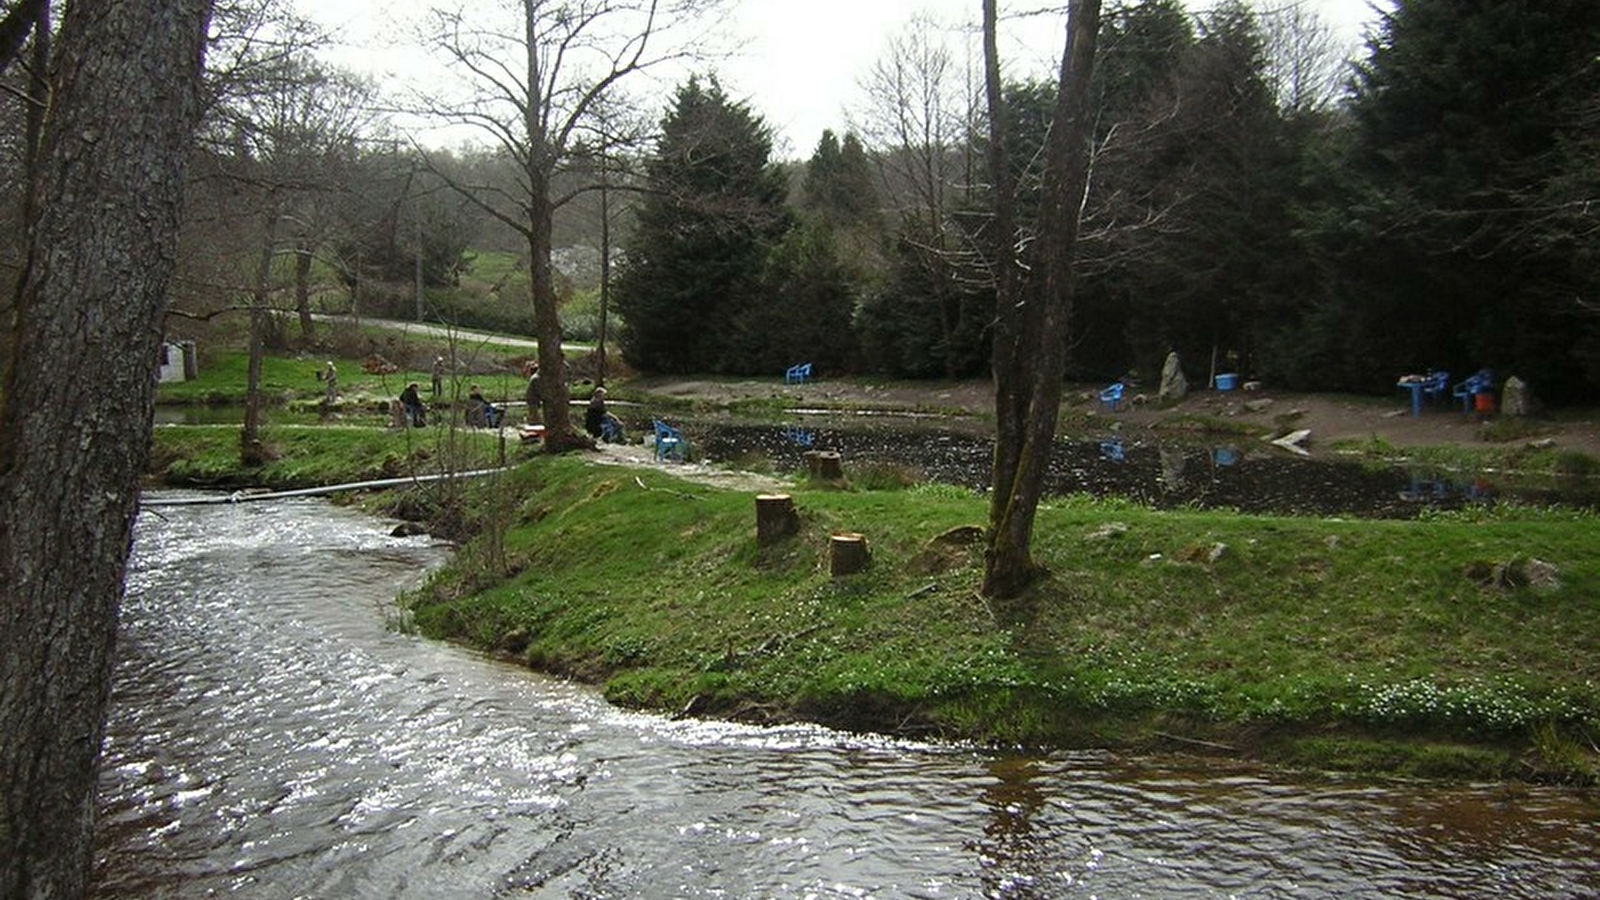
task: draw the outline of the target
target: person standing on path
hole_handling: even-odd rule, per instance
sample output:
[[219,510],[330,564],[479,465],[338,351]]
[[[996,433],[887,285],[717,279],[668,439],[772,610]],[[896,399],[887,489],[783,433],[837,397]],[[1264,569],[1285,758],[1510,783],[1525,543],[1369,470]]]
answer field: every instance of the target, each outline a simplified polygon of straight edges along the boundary
[[528,379],[525,391],[526,419],[527,424],[539,424],[541,420],[541,394],[539,370],[538,362],[531,362],[526,369]]

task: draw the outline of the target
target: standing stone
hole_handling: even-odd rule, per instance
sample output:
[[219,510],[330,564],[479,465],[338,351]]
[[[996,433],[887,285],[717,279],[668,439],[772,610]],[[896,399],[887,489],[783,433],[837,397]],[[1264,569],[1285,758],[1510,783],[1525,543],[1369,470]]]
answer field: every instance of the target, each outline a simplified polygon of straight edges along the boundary
[[1501,413],[1509,417],[1526,417],[1534,412],[1536,402],[1527,383],[1515,376],[1510,376],[1504,382],[1501,401]]
[[1188,389],[1187,381],[1182,371],[1179,357],[1176,351],[1171,351],[1167,356],[1163,366],[1158,396],[1161,403],[1174,403],[1182,400],[1186,396]]

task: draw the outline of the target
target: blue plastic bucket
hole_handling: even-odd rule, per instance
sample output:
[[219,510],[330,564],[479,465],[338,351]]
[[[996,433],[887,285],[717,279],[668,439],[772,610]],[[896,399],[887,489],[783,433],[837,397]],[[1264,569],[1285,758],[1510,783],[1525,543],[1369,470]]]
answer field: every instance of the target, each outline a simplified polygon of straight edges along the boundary
[[1219,391],[1230,391],[1235,389],[1238,377],[1236,373],[1220,373],[1215,376],[1215,388]]

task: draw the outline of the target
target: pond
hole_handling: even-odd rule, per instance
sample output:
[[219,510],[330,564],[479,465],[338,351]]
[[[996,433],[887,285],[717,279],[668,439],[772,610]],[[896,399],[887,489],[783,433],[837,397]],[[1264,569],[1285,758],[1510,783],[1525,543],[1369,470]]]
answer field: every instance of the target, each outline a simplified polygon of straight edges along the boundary
[[[1261,514],[1410,518],[1431,510],[1447,510],[1504,502],[1600,510],[1600,479],[1530,479],[1497,472],[1451,472],[1297,454],[1252,438],[1219,439],[1209,443],[1107,432],[1096,435],[1064,435],[1057,440],[1047,485],[1048,493],[1119,497],[1157,508],[1227,508]],[[895,466],[914,478],[987,490],[993,443],[984,420],[936,415],[863,411],[849,414],[814,410],[783,425],[718,418],[672,420],[686,429],[698,458],[717,464],[744,465],[764,462],[785,473],[804,469],[804,453],[821,448],[841,452],[847,471],[869,465]],[[157,424],[236,424],[243,420],[242,406],[158,407]],[[264,413],[267,424],[316,424],[315,415],[268,408]],[[628,404],[616,404],[632,435],[648,434],[650,423]],[[383,427],[382,415],[352,415],[341,420]]]
[[[1499,502],[1600,509],[1600,483],[1592,479],[1534,482],[1495,473],[1457,473],[1302,456],[1255,439],[1220,440],[1210,444],[1108,434],[1099,437],[1067,436],[1057,439],[1047,480],[1047,493],[1120,497],[1157,508],[1228,508],[1263,514],[1411,518],[1427,510],[1453,509]],[[780,471],[801,471],[807,451],[827,449],[840,452],[847,472],[873,466],[898,466],[917,479],[987,490],[994,442],[975,422],[961,427],[941,427],[940,421],[883,416],[800,422],[779,426],[713,421],[685,423],[701,456],[708,461],[739,463],[764,458]]]

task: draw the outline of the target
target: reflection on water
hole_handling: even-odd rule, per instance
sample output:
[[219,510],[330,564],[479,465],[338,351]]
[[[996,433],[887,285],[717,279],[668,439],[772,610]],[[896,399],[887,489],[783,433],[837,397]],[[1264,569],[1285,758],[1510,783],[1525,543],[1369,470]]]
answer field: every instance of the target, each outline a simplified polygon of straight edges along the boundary
[[[1502,476],[1456,475],[1375,468],[1355,462],[1302,457],[1267,445],[1247,449],[1232,442],[1215,446],[1147,441],[1114,435],[1096,438],[1062,438],[1055,445],[1047,482],[1047,492],[1125,498],[1158,508],[1231,508],[1249,513],[1410,518],[1425,509],[1454,509],[1506,499],[1532,504],[1600,508],[1600,481],[1577,479],[1555,486],[1511,483]],[[823,448],[840,451],[848,469],[876,462],[909,467],[928,480],[987,490],[993,451],[992,438],[980,429],[954,430],[931,428],[897,420],[870,425],[846,421],[827,428],[812,422],[806,428],[710,423],[689,426],[697,448],[708,461],[735,461],[754,453],[764,454],[784,471],[803,471],[803,453]]]
[[389,538],[383,524],[312,501],[166,509],[141,517],[123,625],[103,779],[96,894],[100,898],[483,898],[487,897],[690,898],[1533,898],[1593,896],[1600,887],[1596,803],[1592,796],[1524,787],[1448,788],[1293,782],[1245,767],[1076,753],[1029,757],[848,735],[806,726],[767,728],[657,718],[618,711],[584,690],[393,629],[398,617],[387,601],[444,554],[424,538]]

